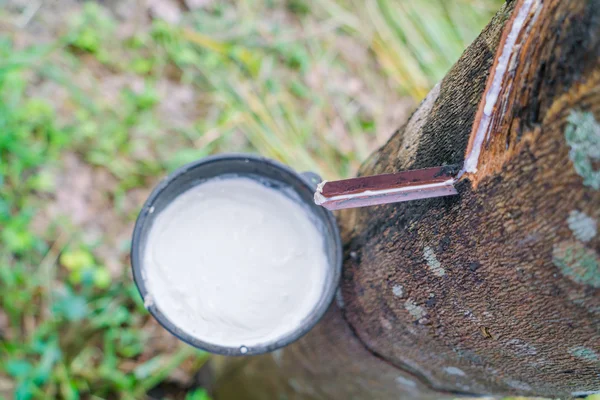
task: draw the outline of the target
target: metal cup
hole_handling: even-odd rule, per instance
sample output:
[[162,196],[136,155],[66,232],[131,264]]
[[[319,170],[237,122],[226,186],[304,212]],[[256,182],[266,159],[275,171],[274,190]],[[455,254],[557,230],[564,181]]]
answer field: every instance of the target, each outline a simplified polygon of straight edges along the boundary
[[278,162],[258,156],[243,154],[224,154],[205,158],[181,167],[158,184],[146,201],[137,219],[133,233],[131,259],[134,280],[143,299],[147,299],[149,294],[143,278],[144,260],[144,252],[150,230],[157,215],[182,193],[191,188],[208,180],[229,175],[252,178],[269,187],[280,191],[295,201],[300,201],[309,212],[311,218],[323,235],[323,245],[328,261],[328,268],[322,293],[318,302],[308,316],[290,333],[275,341],[253,346],[229,347],[217,345],[200,340],[179,329],[169,319],[153,302],[145,302],[149,311],[162,326],[181,340],[195,347],[214,353],[226,355],[251,355],[269,352],[288,345],[306,334],[322,317],[333,300],[340,279],[342,260],[342,246],[336,220],[330,211],[314,204],[313,195],[320,178],[315,173],[298,173]]

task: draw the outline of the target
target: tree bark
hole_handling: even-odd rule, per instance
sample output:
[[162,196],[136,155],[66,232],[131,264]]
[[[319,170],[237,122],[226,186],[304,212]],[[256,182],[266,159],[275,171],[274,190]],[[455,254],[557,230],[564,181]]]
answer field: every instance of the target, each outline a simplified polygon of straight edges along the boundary
[[[340,294],[324,319],[303,339],[269,355],[233,360],[217,359],[213,366],[217,378],[213,388],[216,399],[367,399],[430,398],[474,394],[573,397],[600,391],[600,237],[597,233],[600,206],[600,0],[520,0],[507,3],[446,76],[429,94],[408,122],[361,167],[361,176],[466,162],[466,170],[457,183],[458,196],[348,210],[338,214],[345,244],[345,261]],[[485,138],[478,146],[477,137]]]

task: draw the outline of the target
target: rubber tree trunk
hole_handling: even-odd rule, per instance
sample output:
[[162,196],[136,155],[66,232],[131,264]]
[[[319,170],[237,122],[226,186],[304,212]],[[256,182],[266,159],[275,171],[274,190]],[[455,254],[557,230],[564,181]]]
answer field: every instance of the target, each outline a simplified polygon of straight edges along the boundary
[[216,399],[360,399],[437,398],[467,394],[480,394],[570,397],[600,391],[600,237],[597,233],[600,205],[600,0],[522,0],[507,3],[446,76],[429,94],[405,126],[365,163],[359,174],[368,175],[465,162],[465,171],[458,184],[459,196],[351,210],[338,214],[345,244],[345,260],[341,291],[327,315],[307,336],[291,346],[268,355],[234,360],[219,359],[212,365],[217,376],[213,388]]

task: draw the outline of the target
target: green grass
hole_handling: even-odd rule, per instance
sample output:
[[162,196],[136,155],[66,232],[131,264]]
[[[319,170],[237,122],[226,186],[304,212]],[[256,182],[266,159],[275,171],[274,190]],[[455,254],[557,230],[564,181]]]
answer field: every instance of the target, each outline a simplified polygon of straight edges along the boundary
[[[0,305],[0,378],[1,396],[23,399],[44,398],[143,398],[150,389],[181,374],[199,369],[209,355],[180,344],[164,349],[156,345],[156,332],[131,281],[128,263],[128,232],[146,193],[157,180],[180,165],[210,154],[231,151],[255,152],[284,162],[298,170],[313,170],[330,179],[353,175],[360,163],[397,127],[389,115],[420,100],[458,57],[499,6],[499,0],[428,0],[423,2],[379,0],[362,9],[363,2],[323,0],[245,1],[222,3],[185,15],[178,27],[159,20],[126,35],[120,33],[118,23],[105,8],[89,2],[67,19],[61,34],[44,44],[18,45],[18,38],[27,34],[18,30],[0,34]],[[207,399],[205,392],[188,384],[187,400]],[[13,17],[0,11],[0,23]]]

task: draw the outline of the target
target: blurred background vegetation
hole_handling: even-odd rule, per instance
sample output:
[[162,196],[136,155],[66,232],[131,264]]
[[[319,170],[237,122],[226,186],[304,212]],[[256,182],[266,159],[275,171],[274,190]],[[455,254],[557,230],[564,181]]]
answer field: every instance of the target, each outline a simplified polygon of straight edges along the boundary
[[128,256],[133,220],[152,186],[165,174],[184,163],[218,152],[253,152],[285,162],[298,170],[313,170],[330,179],[353,175],[362,161],[401,125],[430,88],[441,78],[500,6],[501,0],[251,0],[227,1],[197,0],[97,1],[0,0],[0,398],[129,399],[158,398],[205,400],[209,397],[198,385],[197,372],[210,356],[177,342],[149,318],[131,281]]

